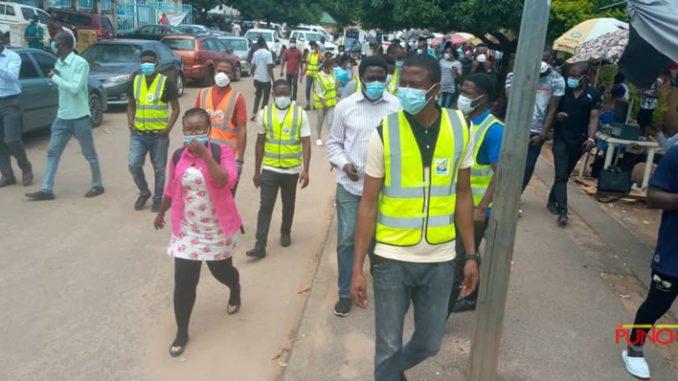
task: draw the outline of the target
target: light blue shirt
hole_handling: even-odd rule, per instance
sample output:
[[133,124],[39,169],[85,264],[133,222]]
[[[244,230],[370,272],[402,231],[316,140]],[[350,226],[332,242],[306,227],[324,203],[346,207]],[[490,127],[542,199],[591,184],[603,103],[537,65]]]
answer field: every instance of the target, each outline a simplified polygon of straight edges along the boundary
[[58,87],[59,93],[59,100],[57,117],[61,119],[68,120],[78,119],[90,115],[90,111],[88,97],[88,85],[89,65],[86,60],[72,52],[64,59],[59,58],[55,65],[55,69],[61,74],[52,76],[51,81]]
[[0,97],[4,97],[21,94],[21,88],[19,80],[19,76],[21,65],[21,59],[19,55],[6,47],[0,52]]

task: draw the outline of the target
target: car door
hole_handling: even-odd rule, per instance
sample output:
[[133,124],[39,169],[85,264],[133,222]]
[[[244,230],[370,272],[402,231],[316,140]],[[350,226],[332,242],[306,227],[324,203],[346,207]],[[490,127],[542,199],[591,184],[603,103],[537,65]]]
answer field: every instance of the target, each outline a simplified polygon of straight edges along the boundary
[[201,45],[204,51],[203,55],[207,58],[208,64],[214,65],[215,62],[218,61],[224,57],[224,53],[219,50],[219,43],[215,40],[217,39],[209,38],[201,41]]
[[[21,52],[19,54],[22,61],[20,72],[20,80],[22,91],[20,98],[20,102],[23,114],[23,128],[25,132],[45,127],[50,125],[56,117],[58,104],[58,91],[47,76],[47,74],[54,66],[55,58],[46,53],[33,53]],[[41,69],[38,60],[46,67],[51,68],[46,71]]]

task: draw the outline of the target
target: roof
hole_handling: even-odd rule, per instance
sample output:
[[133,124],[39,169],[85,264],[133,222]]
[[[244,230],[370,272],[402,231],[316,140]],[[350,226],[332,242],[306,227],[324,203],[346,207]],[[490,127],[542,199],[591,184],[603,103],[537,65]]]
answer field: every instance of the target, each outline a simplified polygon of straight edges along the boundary
[[104,40],[98,41],[95,43],[100,44],[127,44],[144,45],[160,43],[160,42],[155,40],[135,39],[115,39],[113,40]]
[[324,11],[322,14],[320,19],[319,22],[323,24],[330,24],[334,25],[338,24],[337,22],[328,12]]

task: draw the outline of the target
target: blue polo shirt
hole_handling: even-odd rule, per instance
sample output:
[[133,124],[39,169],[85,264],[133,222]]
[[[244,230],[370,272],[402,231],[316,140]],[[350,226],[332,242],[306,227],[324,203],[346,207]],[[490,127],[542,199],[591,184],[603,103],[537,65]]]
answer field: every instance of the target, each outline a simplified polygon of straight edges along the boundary
[[[678,209],[663,211],[658,235],[656,248],[652,263],[652,268],[656,271],[663,274],[674,277],[678,277]],[[649,183],[650,186],[669,193],[678,194],[678,146],[673,146],[661,160]]]
[[[503,137],[503,126],[498,123],[494,123],[489,127],[482,144],[479,149],[477,156],[474,158],[479,165],[490,165],[497,164],[500,158],[502,137]],[[485,112],[472,120],[473,125],[479,125],[490,115],[490,111],[488,108]],[[487,216],[491,215],[491,208],[487,208]]]

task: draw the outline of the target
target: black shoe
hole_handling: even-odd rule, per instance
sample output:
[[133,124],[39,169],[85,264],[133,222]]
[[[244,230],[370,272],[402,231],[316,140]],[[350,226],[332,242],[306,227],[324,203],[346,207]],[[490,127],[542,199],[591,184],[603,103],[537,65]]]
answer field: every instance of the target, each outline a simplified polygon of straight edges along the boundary
[[161,200],[154,200],[152,204],[151,210],[153,213],[157,213],[160,211],[161,207]]
[[349,298],[340,298],[338,302],[335,305],[334,310],[334,314],[339,317],[345,317],[349,315],[351,310],[352,304],[352,300]]
[[5,187],[11,185],[13,185],[17,183],[16,178],[13,176],[3,176],[0,180],[0,188]]
[[266,255],[266,250],[263,248],[258,248],[254,247],[256,248],[250,250],[246,252],[246,255],[253,258],[260,259],[264,258]]
[[102,186],[94,186],[96,187],[92,187],[85,195],[86,198],[91,198],[96,197],[104,193],[105,191],[104,187]]
[[282,234],[281,236],[280,243],[282,247],[289,247],[291,244],[291,238],[290,234]]
[[177,357],[183,353],[187,344],[189,340],[188,336],[184,337],[186,338],[181,338],[177,337],[172,344],[169,349],[170,356],[175,357]]
[[50,192],[46,192],[41,190],[36,192],[30,193],[26,193],[25,196],[35,201],[37,201],[54,200],[55,198],[54,194]]
[[451,311],[453,313],[459,313],[468,311],[472,311],[476,309],[476,300],[470,300],[466,298],[464,298],[457,301]]
[[553,202],[548,202],[547,205],[547,209],[550,213],[554,215],[558,215],[559,213],[558,207],[557,203]]
[[138,211],[144,209],[145,205],[147,201],[151,196],[151,194],[150,193],[146,194],[145,193],[141,193],[137,199],[134,206],[134,209]]
[[559,226],[563,227],[567,225],[569,221],[568,218],[567,213],[560,213],[560,214],[557,221],[558,221]]
[[33,183],[34,177],[32,170],[32,168],[28,168],[27,170],[23,171],[22,178],[22,186],[27,187],[25,186],[29,186]]

